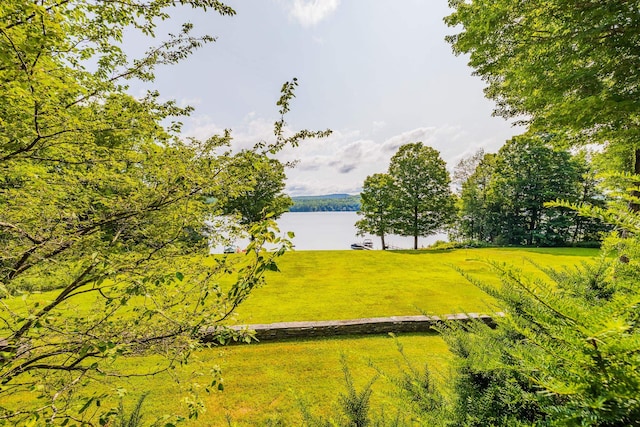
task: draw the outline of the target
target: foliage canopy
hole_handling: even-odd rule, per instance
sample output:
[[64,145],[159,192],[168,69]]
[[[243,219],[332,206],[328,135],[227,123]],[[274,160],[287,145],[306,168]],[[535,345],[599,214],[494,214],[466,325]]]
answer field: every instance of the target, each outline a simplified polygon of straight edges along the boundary
[[454,200],[449,185],[450,181],[445,162],[441,159],[438,151],[421,143],[422,142],[403,144],[392,158],[389,167],[389,174],[393,177],[397,190],[394,204],[398,208],[394,211],[393,226],[396,234],[414,236],[414,250],[418,245],[418,236],[427,236],[449,224],[454,217],[455,211]]
[[592,243],[602,240],[599,233],[611,228],[594,219],[582,218],[573,211],[562,207],[549,207],[544,204],[559,199],[577,203],[601,204],[605,197],[595,187],[595,181],[583,156],[572,156],[568,151],[557,148],[539,137],[521,136],[506,142],[497,154],[485,155],[469,178],[463,182],[459,200],[460,216],[457,231],[461,237],[500,244],[556,246],[586,242]]
[[418,249],[418,237],[430,235],[450,224],[455,216],[455,207],[454,198],[449,187],[450,180],[445,163],[441,158],[438,151],[419,142],[402,145],[391,160],[387,174],[376,174],[366,178],[363,193],[363,202],[359,214],[364,216],[356,225],[360,232],[370,232],[380,236],[384,243],[384,233],[390,233],[414,237],[414,249]]
[[496,101],[495,114],[505,117],[516,117],[529,121],[532,132],[563,133],[563,140],[573,143],[600,143],[626,157],[626,172],[640,173],[640,164],[637,160],[640,110],[640,83],[637,72],[640,67],[640,53],[637,48],[640,41],[639,1],[610,0],[606,1],[557,0],[541,2],[529,2],[502,0],[450,0],[449,5],[455,11],[444,20],[451,26],[461,26],[462,31],[447,38],[456,54],[470,54],[469,64],[488,85],[485,91],[487,97]]
[[358,212],[364,217],[357,221],[355,225],[360,233],[369,233],[381,237],[381,248],[386,250],[385,235],[393,231],[393,210],[395,209],[394,198],[397,189],[391,176],[387,174],[374,174],[366,178],[364,182],[363,189],[360,195],[361,199],[361,210]]
[[[230,155],[230,133],[214,136],[204,141],[179,139],[180,117],[189,114],[192,108],[179,108],[174,101],[162,101],[154,90],[137,99],[127,94],[127,82],[133,79],[152,82],[156,66],[176,63],[213,38],[192,36],[193,25],[184,22],[180,31],[148,49],[143,56],[131,60],[122,49],[126,31],[137,31],[153,39],[157,21],[169,18],[173,7],[186,6],[230,16],[236,12],[217,0],[146,1],[40,1],[15,0],[0,3],[0,293],[23,296],[19,306],[0,300],[0,397],[32,390],[39,397],[36,408],[0,407],[0,421],[15,425],[28,419],[51,423],[73,420],[82,423],[100,415],[100,396],[84,395],[83,384],[120,375],[110,363],[118,356],[148,352],[164,355],[166,362],[157,372],[183,362],[198,345],[202,330],[224,321],[255,287],[263,284],[263,272],[277,269],[274,261],[289,245],[277,237],[269,220],[251,224],[249,232],[254,238],[243,257],[220,257],[212,265],[201,262],[211,242],[222,239],[222,224],[215,219],[223,212],[221,203],[211,203],[212,195],[240,197],[255,186],[249,173],[238,174],[240,166],[255,158]],[[255,157],[307,138],[328,133],[303,131],[285,137],[284,120],[297,80],[284,84],[279,104],[282,117],[275,125],[276,142],[256,144]],[[249,338],[218,326],[217,341]],[[59,290],[50,301],[34,296],[31,290]],[[207,378],[208,386],[219,384],[215,373]],[[275,245],[275,251],[264,250],[265,241]]]
[[290,197],[283,193],[286,177],[283,164],[276,159],[270,158],[265,154],[261,154],[254,151],[243,151],[235,155],[236,167],[232,173],[238,181],[237,187],[242,189],[235,194],[227,195],[221,195],[224,214],[240,214],[240,224],[248,225],[266,219],[268,214],[272,219],[276,219],[286,212],[293,203]]
[[445,19],[450,26],[461,26],[462,30],[448,38],[456,54],[470,54],[470,65],[487,84],[486,96],[496,101],[495,115],[522,118],[529,124],[530,135],[542,136],[571,145],[590,143],[602,144],[617,162],[612,163],[624,182],[611,195],[624,201],[614,200],[608,207],[577,204],[588,200],[557,202],[551,206],[574,209],[581,214],[599,219],[625,232],[628,238],[621,240],[615,232],[605,243],[605,251],[596,263],[579,266],[574,270],[548,271],[549,281],[531,280],[512,268],[495,265],[502,278],[502,288],[477,284],[496,298],[507,313],[494,330],[477,323],[466,329],[451,327],[443,331],[458,359],[457,376],[453,385],[454,404],[448,418],[439,420],[446,425],[583,425],[618,426],[637,425],[640,418],[638,400],[639,387],[638,290],[638,176],[640,172],[638,80],[640,28],[639,2],[635,1],[591,1],[553,0],[542,2],[516,2],[504,0],[449,0],[454,12]]

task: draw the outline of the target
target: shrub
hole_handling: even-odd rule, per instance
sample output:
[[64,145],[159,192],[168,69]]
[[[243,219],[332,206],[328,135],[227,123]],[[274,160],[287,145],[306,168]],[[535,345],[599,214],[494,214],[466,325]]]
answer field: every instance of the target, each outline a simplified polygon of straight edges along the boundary
[[[603,255],[594,264],[585,264],[561,271],[546,271],[550,280],[545,281],[528,278],[515,269],[494,263],[494,268],[501,275],[502,285],[496,288],[468,278],[495,298],[507,315],[496,319],[497,327],[492,329],[478,322],[467,325],[446,324],[441,330],[456,359],[452,384],[453,400],[449,425],[582,425],[621,426],[640,425],[640,343],[638,305],[640,301],[640,290],[638,286],[640,242],[637,238],[621,240],[614,236],[607,241]],[[626,258],[612,257],[623,253]]]
[[446,241],[438,240],[429,246],[428,249],[433,250],[448,250],[470,248],[481,248],[495,246],[489,243],[476,240],[456,241]]

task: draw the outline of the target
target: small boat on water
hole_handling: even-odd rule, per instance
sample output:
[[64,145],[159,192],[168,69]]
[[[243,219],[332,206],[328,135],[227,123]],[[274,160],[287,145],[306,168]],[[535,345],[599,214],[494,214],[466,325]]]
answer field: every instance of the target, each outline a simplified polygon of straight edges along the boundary
[[351,244],[351,249],[356,250],[372,250],[373,248],[373,243],[371,239],[364,239],[362,243],[355,243]]

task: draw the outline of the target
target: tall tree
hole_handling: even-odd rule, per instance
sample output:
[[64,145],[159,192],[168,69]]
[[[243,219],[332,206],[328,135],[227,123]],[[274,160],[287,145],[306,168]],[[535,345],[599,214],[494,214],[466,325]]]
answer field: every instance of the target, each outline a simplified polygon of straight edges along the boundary
[[461,189],[460,196],[458,200],[458,210],[459,216],[457,226],[457,233],[463,238],[487,242],[492,241],[495,236],[495,226],[489,206],[490,195],[489,188],[492,177],[495,172],[495,154],[487,153],[482,158],[471,175],[461,182]]
[[[153,80],[155,66],[176,63],[213,38],[191,36],[192,26],[185,22],[180,33],[168,37],[139,58],[129,59],[120,48],[125,32],[137,30],[153,37],[157,20],[169,18],[169,8],[179,4],[232,16],[234,11],[217,0],[145,1],[70,0],[54,1],[14,0],[0,3],[0,292],[5,298],[0,307],[0,422],[19,425],[29,419],[40,424],[99,422],[87,419],[101,410],[99,397],[82,388],[85,384],[117,378],[116,366],[105,362],[122,355],[152,352],[166,356],[165,370],[183,360],[199,346],[204,328],[219,324],[262,282],[264,271],[276,269],[274,260],[288,245],[274,237],[267,220],[253,227],[254,241],[243,258],[219,258],[213,266],[200,262],[208,252],[208,238],[218,239],[209,221],[221,212],[221,205],[209,202],[208,194],[238,195],[237,180],[227,179],[238,159],[222,154],[229,142],[229,135],[213,136],[206,141],[180,140],[178,117],[189,113],[191,108],[179,108],[174,101],[162,102],[154,91],[137,100],[126,93],[128,79]],[[283,118],[276,123],[276,143],[255,148],[270,152],[314,133],[305,130],[285,139]],[[279,112],[286,114],[296,81],[284,84]],[[39,389],[33,407],[7,395]],[[221,340],[243,337],[220,325],[212,337]],[[233,271],[238,274],[223,290],[219,277]],[[261,247],[265,241],[275,241],[280,249],[269,253]],[[54,290],[34,297],[31,290]],[[8,296],[22,294],[20,304]]]
[[475,172],[478,166],[485,158],[485,154],[484,149],[481,148],[473,154],[460,160],[459,161],[454,168],[452,179],[452,183],[459,194],[462,190],[462,186]]
[[545,208],[544,204],[558,199],[576,201],[579,196],[579,183],[581,176],[581,169],[566,150],[555,150],[540,138],[518,137],[507,142],[499,151],[496,158],[495,169],[490,185],[490,209],[498,226],[497,237],[502,242],[511,244],[542,245],[554,245],[565,244],[570,238],[570,232],[576,214],[563,208]]
[[391,232],[394,219],[394,197],[397,191],[393,179],[387,174],[374,174],[366,178],[360,195],[361,199],[361,207],[358,212],[363,218],[357,221],[355,225],[359,233],[369,233],[380,237],[381,241],[382,249],[386,249],[385,236]]
[[451,222],[455,215],[455,206],[454,199],[449,186],[450,180],[445,163],[440,157],[438,151],[419,142],[402,145],[392,158],[389,167],[389,174],[393,179],[397,189],[394,203],[396,207],[393,229],[396,234],[414,237],[414,249],[418,249],[418,236],[427,236],[441,230]]
[[568,151],[553,147],[541,138],[521,136],[508,141],[497,154],[487,154],[475,171],[463,184],[459,203],[459,217],[456,229],[460,237],[503,244],[550,245],[559,245],[584,241],[597,242],[603,238],[600,234],[609,228],[594,218],[583,218],[570,210],[545,207],[545,203],[560,199],[602,206],[605,197],[597,188],[591,167],[583,154],[572,156]]
[[509,0],[450,0],[449,5],[455,11],[445,19],[449,25],[463,29],[459,33],[448,37],[456,54],[470,54],[469,64],[488,85],[484,93],[497,103],[496,114],[506,117],[518,117],[529,122],[533,132],[560,132],[572,143],[584,142],[605,144],[608,150],[616,151],[628,159],[626,172],[640,173],[640,154],[638,142],[640,138],[640,82],[637,72],[640,67],[640,21],[638,1],[614,0],[603,1],[553,0],[542,2],[517,2]]
[[269,217],[277,220],[293,203],[290,197],[283,193],[286,177],[283,164],[276,159],[270,158],[267,155],[245,150],[235,156],[237,168],[233,173],[238,181],[234,194],[226,197],[222,194],[223,214],[239,214],[241,223],[246,225],[258,222]]

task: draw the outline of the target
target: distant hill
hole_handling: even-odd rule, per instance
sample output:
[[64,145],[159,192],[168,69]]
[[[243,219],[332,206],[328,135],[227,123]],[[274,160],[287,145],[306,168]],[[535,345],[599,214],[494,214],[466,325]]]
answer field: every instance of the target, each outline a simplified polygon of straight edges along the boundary
[[358,211],[360,207],[360,195],[338,194],[328,194],[330,195],[310,196],[303,196],[291,197],[294,203],[290,210],[292,212],[311,212],[334,211]]

